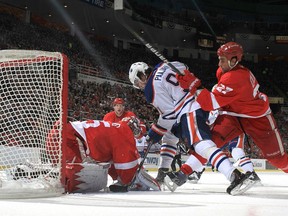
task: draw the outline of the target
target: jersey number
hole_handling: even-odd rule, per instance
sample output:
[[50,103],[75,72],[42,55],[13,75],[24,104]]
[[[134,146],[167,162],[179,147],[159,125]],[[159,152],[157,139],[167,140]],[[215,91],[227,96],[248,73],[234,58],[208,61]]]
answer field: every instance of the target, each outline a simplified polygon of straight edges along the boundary
[[217,86],[216,89],[217,91],[225,95],[226,94],[233,91],[233,89],[222,84],[221,84]]
[[179,86],[179,84],[177,80],[175,75],[171,73],[167,75],[166,80],[167,82],[175,86]]
[[[166,81],[174,86],[179,86],[179,82],[177,80],[175,75],[171,73],[172,74],[168,74],[166,78]],[[189,89],[183,89],[184,92],[189,92]]]

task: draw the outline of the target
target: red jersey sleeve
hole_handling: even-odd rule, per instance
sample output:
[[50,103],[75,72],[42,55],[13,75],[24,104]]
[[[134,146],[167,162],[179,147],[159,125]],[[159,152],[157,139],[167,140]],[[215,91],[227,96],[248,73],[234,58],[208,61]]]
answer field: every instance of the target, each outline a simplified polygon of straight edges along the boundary
[[246,68],[238,64],[235,68],[228,72],[224,73],[218,69],[216,74],[219,79],[217,85],[211,93],[206,88],[197,96],[197,101],[200,105],[203,110],[209,111],[221,108],[226,111],[231,112],[231,116],[232,115],[247,117],[258,117],[270,111],[268,99],[267,97],[260,97],[259,85],[256,79],[252,73]]

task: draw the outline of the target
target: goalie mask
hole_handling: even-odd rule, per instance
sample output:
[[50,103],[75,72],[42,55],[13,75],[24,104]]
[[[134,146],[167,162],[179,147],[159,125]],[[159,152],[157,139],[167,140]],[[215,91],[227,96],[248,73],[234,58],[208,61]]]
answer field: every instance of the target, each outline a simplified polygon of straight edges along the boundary
[[151,70],[147,64],[143,62],[137,62],[132,64],[129,70],[129,77],[130,81],[133,85],[135,88],[140,89],[144,89],[145,86],[147,81],[147,73],[150,73],[151,71]]

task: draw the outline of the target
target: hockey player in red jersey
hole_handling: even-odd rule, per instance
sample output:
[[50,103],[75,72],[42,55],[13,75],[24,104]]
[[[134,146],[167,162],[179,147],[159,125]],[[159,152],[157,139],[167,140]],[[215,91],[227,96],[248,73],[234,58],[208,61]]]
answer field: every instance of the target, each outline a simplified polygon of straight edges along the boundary
[[[135,113],[134,113],[131,111],[125,110],[125,103],[123,99],[121,98],[115,98],[113,102],[113,107],[114,111],[112,111],[106,114],[103,118],[104,121],[116,122],[117,123],[122,120],[126,118],[132,117],[136,117]],[[144,123],[142,122],[140,122],[141,133],[139,133],[139,135],[134,138],[139,139],[146,133],[146,127]]]
[[113,106],[114,111],[112,111],[106,114],[103,119],[105,121],[118,122],[122,120],[123,118],[127,117],[136,116],[133,112],[125,110],[125,104],[123,99],[121,98],[115,98],[112,104]]
[[[228,42],[220,47],[217,52],[219,60],[218,67],[216,74],[218,82],[211,92],[204,88],[198,95],[197,101],[205,111],[209,111],[219,109],[220,114],[216,120],[212,129],[213,139],[217,146],[222,145],[236,137],[244,132],[250,136],[254,142],[261,150],[264,156],[271,164],[287,173],[288,173],[288,157],[286,152],[274,118],[271,111],[267,95],[259,91],[259,83],[251,71],[239,63],[242,59],[243,54],[243,50],[242,46],[234,42]],[[185,74],[185,76],[178,76],[177,78],[181,86],[185,88],[194,82],[196,78],[190,74]]]
[[[142,170],[137,174],[139,154],[136,147],[134,136],[139,134],[139,125],[135,118],[130,118],[117,123],[95,120],[69,122],[67,126],[67,140],[65,153],[66,161],[65,177],[66,179],[66,190],[69,192],[77,192],[80,188],[83,191],[89,191],[96,187],[97,182],[92,182],[88,178],[94,175],[97,177],[97,170],[102,169],[97,166],[95,170],[91,170],[91,166],[87,168],[87,164],[95,164],[99,165],[108,163],[114,165],[115,171],[111,176],[113,180],[119,180],[116,182],[117,188],[109,186],[110,190],[116,192],[121,188],[120,192],[130,190],[132,185],[133,190],[147,190],[151,188],[155,190],[160,190],[157,183],[153,184],[153,178]],[[47,141],[48,151],[51,151],[49,143],[55,141],[55,135],[57,131],[52,130]],[[50,158],[54,158],[52,154]],[[106,171],[109,167],[106,166]],[[136,184],[134,181],[136,178]]]

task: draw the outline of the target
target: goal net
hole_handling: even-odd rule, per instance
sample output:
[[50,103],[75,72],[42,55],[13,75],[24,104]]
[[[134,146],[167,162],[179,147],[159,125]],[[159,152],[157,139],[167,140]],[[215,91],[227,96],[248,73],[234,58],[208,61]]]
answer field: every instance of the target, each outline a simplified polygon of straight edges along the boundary
[[[63,162],[62,144],[65,140],[64,128],[67,120],[68,75],[68,60],[66,56],[57,52],[52,52],[29,50],[1,50],[0,55],[0,146],[0,198],[19,198],[42,197],[61,195],[64,191],[61,169]],[[51,130],[57,130],[56,136],[53,142],[49,141],[49,148],[47,145],[47,138]]]

